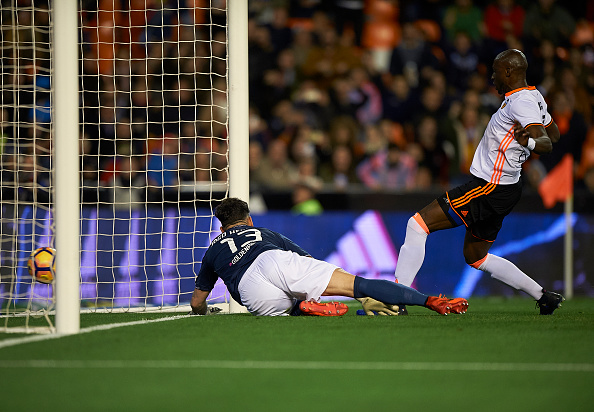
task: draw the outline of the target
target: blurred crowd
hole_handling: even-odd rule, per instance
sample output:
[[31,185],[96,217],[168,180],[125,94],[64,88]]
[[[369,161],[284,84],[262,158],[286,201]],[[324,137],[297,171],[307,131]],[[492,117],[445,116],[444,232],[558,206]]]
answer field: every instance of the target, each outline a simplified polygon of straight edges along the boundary
[[[473,154],[492,113],[498,109],[502,100],[491,84],[492,62],[497,53],[512,47],[524,51],[529,61],[528,82],[540,89],[562,134],[551,155],[531,157],[525,165],[525,183],[534,187],[568,152],[574,156],[576,184],[594,193],[594,2],[563,2],[552,0],[249,0],[249,85],[250,89],[249,132],[250,186],[255,192],[294,190],[295,204],[308,204],[318,190],[345,191],[355,187],[375,191],[415,191],[448,187],[466,181]],[[81,166],[86,186],[173,188],[184,182],[227,181],[226,39],[225,1],[177,0],[81,1],[81,53],[85,56],[81,65]],[[47,0],[8,16],[3,8],[3,77],[2,144],[4,181],[10,180],[10,164],[26,164],[10,146],[11,141],[44,156],[26,160],[45,164],[36,170],[50,170],[49,52],[29,45],[49,43]],[[16,19],[26,30],[7,29],[9,19]],[[18,65],[8,44],[19,43]],[[214,7],[210,12],[198,6],[210,4]],[[130,188],[122,196],[135,196]],[[25,5],[34,0],[17,0]]]
[[574,156],[576,183],[594,192],[594,128],[591,121],[594,104],[594,4],[585,2],[500,0],[328,1],[301,0],[297,1],[252,1],[249,36],[251,105],[250,116],[250,161],[252,185],[266,189],[285,189],[290,182],[307,182],[312,189],[345,190],[356,185],[379,191],[405,191],[448,187],[466,180],[474,151],[490,118],[503,101],[491,83],[492,61],[498,53],[509,48],[524,50],[529,62],[528,83],[538,88],[545,97],[562,136],[552,155],[531,157],[525,166],[525,182],[535,187],[566,152]]

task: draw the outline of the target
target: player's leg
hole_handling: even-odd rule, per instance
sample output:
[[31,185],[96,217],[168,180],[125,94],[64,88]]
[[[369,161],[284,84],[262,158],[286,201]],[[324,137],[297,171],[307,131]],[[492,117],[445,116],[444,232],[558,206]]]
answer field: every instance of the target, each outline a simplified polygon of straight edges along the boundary
[[[443,207],[448,207],[446,202],[436,199],[431,203],[409,219],[407,225],[405,240],[400,250],[398,261],[395,273],[395,277],[400,284],[407,286],[411,286],[415,277],[420,269],[424,260],[426,239],[428,234],[440,230],[452,228],[457,226],[445,212]],[[448,199],[444,194],[443,198]]]
[[470,266],[490,274],[491,277],[528,294],[536,300],[540,309],[540,313],[544,315],[550,315],[559,307],[564,300],[563,296],[554,292],[546,291],[535,281],[523,272],[511,262],[501,257],[488,253],[490,246],[490,242],[478,239],[468,231],[465,238],[464,253],[466,261]]
[[240,295],[242,304],[247,308],[250,313],[259,316],[288,316],[292,309],[296,300],[276,284],[280,284],[275,280],[280,277],[278,267],[274,258],[268,251],[258,256],[241,278],[238,287],[238,291]]
[[538,301],[543,295],[543,288],[511,262],[501,257],[488,253],[492,243],[478,238],[473,235],[470,230],[467,230],[464,243],[464,256],[467,264],[475,268],[483,271],[489,273],[491,277],[504,283],[518,290],[524,291]]
[[294,304],[294,300],[284,292],[267,281],[262,276],[252,273],[243,277],[238,288],[243,305],[247,308],[250,313],[257,316],[288,316]]
[[536,299],[541,309],[541,314],[550,314],[558,307],[563,300],[563,296],[550,292],[546,292],[540,285],[509,261],[501,257],[488,253],[490,248],[502,226],[505,216],[510,212],[521,197],[521,183],[511,185],[481,185],[473,195],[460,198],[452,198],[451,206],[455,209],[455,214],[464,216],[464,221],[468,228],[466,232],[463,251],[466,262],[474,268],[487,272],[492,277],[518,290],[523,291]]
[[[272,315],[274,313],[262,311],[264,307],[275,308],[276,313],[288,314],[292,315],[341,316],[348,312],[348,306],[340,302],[328,302],[320,303],[319,300],[337,266],[313,258],[301,256],[293,252],[278,250],[271,250],[264,253],[255,260],[250,267],[249,271],[253,269],[258,271],[260,285],[253,289],[250,294],[259,298],[249,300],[244,298],[244,293],[240,290],[242,300],[255,314]],[[244,281],[247,271],[240,283],[240,288],[244,287]],[[253,301],[259,301],[258,307]]]
[[447,298],[438,297],[425,295],[409,287],[397,283],[384,280],[367,279],[353,275],[339,268],[333,272],[333,274],[323,294],[327,296],[338,295],[358,298],[369,297],[389,305],[400,305],[423,306],[442,314],[446,314],[450,312],[451,306]]

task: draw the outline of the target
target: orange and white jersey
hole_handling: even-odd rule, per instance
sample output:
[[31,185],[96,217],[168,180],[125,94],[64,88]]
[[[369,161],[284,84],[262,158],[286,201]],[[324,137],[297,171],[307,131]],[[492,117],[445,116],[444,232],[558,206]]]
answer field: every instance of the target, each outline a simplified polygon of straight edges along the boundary
[[514,138],[513,125],[516,120],[525,128],[531,125],[538,124],[547,127],[553,119],[547,110],[547,105],[541,93],[533,86],[513,90],[505,94],[505,99],[498,111],[494,113],[475,152],[470,169],[471,174],[488,182],[501,185],[513,184],[519,181],[522,165],[530,155],[530,150],[520,145]]

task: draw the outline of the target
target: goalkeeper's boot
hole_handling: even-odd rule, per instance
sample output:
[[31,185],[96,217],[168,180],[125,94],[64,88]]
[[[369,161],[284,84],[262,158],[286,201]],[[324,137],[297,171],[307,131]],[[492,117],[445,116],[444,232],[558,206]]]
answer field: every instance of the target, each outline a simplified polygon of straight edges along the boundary
[[347,313],[349,307],[345,304],[340,302],[326,302],[322,303],[313,301],[302,301],[299,305],[300,310],[304,315],[319,316],[341,316]]
[[467,310],[469,305],[467,300],[463,298],[457,298],[449,300],[449,303],[451,307],[450,309],[450,313],[459,314],[467,313],[466,312]]
[[562,295],[553,292],[547,291],[543,289],[543,295],[536,303],[540,310],[540,315],[551,315],[555,309],[560,308],[561,304],[565,299]]
[[426,307],[437,312],[442,315],[446,315],[450,312],[451,306],[449,301],[445,296],[440,295],[439,297],[433,296],[429,296],[425,304]]

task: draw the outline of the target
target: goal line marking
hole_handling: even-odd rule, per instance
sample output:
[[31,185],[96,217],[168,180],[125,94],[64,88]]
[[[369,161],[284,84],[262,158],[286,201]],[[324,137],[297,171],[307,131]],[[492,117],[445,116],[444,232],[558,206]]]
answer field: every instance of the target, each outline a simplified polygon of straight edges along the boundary
[[[176,320],[189,317],[190,316],[185,314],[183,315],[172,316],[155,319],[145,319],[137,321],[126,322],[105,324],[85,328],[81,328],[78,334],[88,333],[98,331],[114,329],[120,327],[140,325],[152,323]],[[7,347],[23,344],[47,340],[55,339],[67,336],[76,336],[74,335],[48,334],[36,335],[10,339],[2,340],[0,342],[0,349]]]
[[344,362],[322,361],[242,361],[220,360],[77,360],[27,360],[13,361],[0,361],[0,368],[36,368],[59,369],[248,369],[271,370],[338,370],[405,371],[437,371],[522,372],[594,372],[594,364],[588,363],[500,363],[478,362]]

